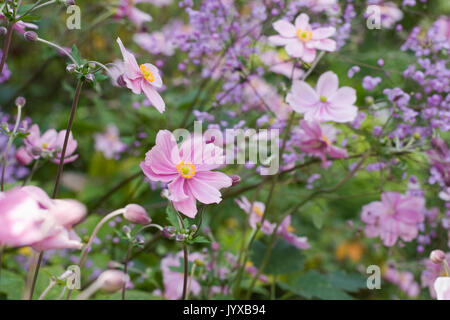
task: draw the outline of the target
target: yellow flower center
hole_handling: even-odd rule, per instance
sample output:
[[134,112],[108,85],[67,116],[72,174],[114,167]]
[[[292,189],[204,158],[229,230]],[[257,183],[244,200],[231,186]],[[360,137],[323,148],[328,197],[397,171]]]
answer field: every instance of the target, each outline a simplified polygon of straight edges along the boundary
[[332,143],[330,139],[324,135],[322,135],[321,139],[327,143],[329,145],[333,144]]
[[253,263],[251,261],[247,261],[246,263],[246,267],[248,267],[248,268],[253,266]]
[[297,29],[296,33],[299,40],[303,42],[307,42],[311,40],[312,36],[312,33],[310,31],[299,29]]
[[258,206],[254,205],[253,207],[253,211],[259,216],[261,217],[263,216],[263,212],[261,210]]
[[47,149],[48,148],[48,144],[47,143],[43,143],[42,146],[43,149]]
[[181,162],[177,164],[176,168],[178,172],[182,175],[183,178],[189,179],[195,176],[195,167],[193,164],[189,163],[185,163],[181,161]]
[[327,98],[324,96],[320,96],[320,101],[323,102],[327,102]]
[[149,81],[149,82],[153,82],[155,79],[154,75],[153,74],[145,64],[141,64],[140,67],[141,72],[145,79]]
[[286,229],[289,233],[293,233],[294,232],[294,228],[290,225],[288,225]]

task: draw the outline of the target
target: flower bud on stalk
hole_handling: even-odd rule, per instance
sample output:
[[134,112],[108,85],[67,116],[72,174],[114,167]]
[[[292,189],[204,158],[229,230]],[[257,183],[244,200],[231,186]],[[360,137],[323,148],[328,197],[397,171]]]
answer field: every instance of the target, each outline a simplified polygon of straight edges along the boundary
[[24,107],[26,103],[26,99],[24,97],[20,96],[16,98],[15,103],[16,106],[19,107],[23,108]]
[[66,70],[68,73],[72,73],[75,72],[76,68],[76,65],[74,64],[69,64],[68,66],[67,64]]
[[28,41],[33,42],[37,40],[38,38],[38,36],[36,32],[32,31],[28,31],[24,33],[24,38]]
[[85,78],[87,82],[92,83],[95,81],[95,76],[91,73],[87,73],[89,74],[86,74]]
[[7,34],[7,29],[4,27],[0,27],[0,36],[3,36]]

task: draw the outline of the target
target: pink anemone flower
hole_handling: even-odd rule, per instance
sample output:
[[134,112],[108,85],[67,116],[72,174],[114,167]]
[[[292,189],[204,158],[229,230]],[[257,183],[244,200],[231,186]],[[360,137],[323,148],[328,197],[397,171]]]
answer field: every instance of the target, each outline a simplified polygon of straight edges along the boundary
[[310,121],[333,121],[341,123],[353,121],[357,115],[357,107],[353,105],[356,101],[356,90],[347,86],[339,88],[339,80],[335,73],[329,71],[322,74],[319,78],[315,90],[310,85],[303,81],[294,81],[291,90],[286,97],[286,101],[295,111],[304,115],[305,120]]
[[[242,196],[240,200],[236,199],[235,201],[238,205],[245,213],[249,215],[249,224],[252,229],[257,229],[257,224],[261,222],[265,209],[264,203],[256,201],[252,204],[245,196]],[[266,219],[262,225],[261,230],[264,234],[271,235],[276,225],[270,222]]]
[[141,168],[146,176],[153,181],[168,182],[169,198],[173,203],[175,208],[187,216],[193,218],[197,214],[196,200],[205,204],[220,203],[222,199],[219,189],[232,186],[232,179],[225,174],[220,172],[211,171],[223,165],[224,161],[223,150],[212,143],[206,143],[203,137],[197,136],[186,139],[179,147],[171,131],[165,130],[160,130],[157,135],[156,140],[156,145],[146,154],[145,161],[141,162]]
[[333,142],[335,142],[336,130],[332,125],[321,125],[317,122],[312,122],[310,123],[304,120],[301,120],[298,134],[299,138],[299,146],[300,150],[309,154],[321,158],[323,168],[328,168],[329,164],[327,160],[327,155],[333,158],[347,158],[347,151],[333,145]]
[[381,201],[374,201],[362,207],[361,220],[366,223],[365,232],[367,236],[371,238],[379,236],[382,239],[385,246],[393,246],[399,238],[407,242],[411,241],[417,237],[418,233],[418,224],[424,221],[425,200],[420,197],[406,196],[396,192],[386,192],[381,195]]
[[307,237],[298,237],[298,236],[294,234],[294,229],[291,224],[291,217],[290,215],[285,218],[284,219],[281,223],[278,230],[278,234],[282,236],[286,242],[294,246],[299,249],[308,249],[311,247],[310,246],[307,241]]
[[126,85],[133,93],[138,94],[144,93],[147,98],[160,113],[163,113],[165,109],[165,103],[155,88],[161,88],[163,84],[157,67],[149,63],[138,65],[135,56],[125,48],[119,37],[117,39],[124,61],[123,69],[124,68],[123,80],[125,81]]
[[142,11],[135,7],[135,4],[142,2],[148,2],[144,0],[121,0],[116,13],[115,18],[121,18],[128,17],[128,19],[138,27],[141,27],[144,23],[152,21],[152,17],[148,14]]
[[269,41],[274,45],[281,46],[285,46],[285,49],[288,55],[295,58],[300,58],[306,62],[310,63],[314,61],[316,57],[316,50],[331,51],[336,51],[336,41],[328,38],[334,35],[336,31],[334,27],[322,27],[313,29],[309,23],[309,15],[302,13],[295,19],[295,23],[293,24],[285,20],[278,20],[273,25],[274,29],[280,34],[269,37]]

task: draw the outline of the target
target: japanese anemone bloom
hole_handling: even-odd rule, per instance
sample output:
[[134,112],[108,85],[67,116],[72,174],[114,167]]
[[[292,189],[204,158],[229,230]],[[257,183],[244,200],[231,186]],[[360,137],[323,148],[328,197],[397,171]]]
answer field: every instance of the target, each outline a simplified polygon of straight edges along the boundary
[[299,137],[299,146],[300,150],[307,153],[320,158],[322,161],[322,168],[328,168],[329,164],[327,160],[327,154],[333,158],[346,158],[347,154],[346,150],[337,147],[332,144],[335,140],[336,131],[334,127],[330,125],[321,125],[317,122],[312,122],[310,123],[304,120],[300,120]]
[[187,216],[193,218],[197,214],[196,199],[205,204],[218,203],[222,201],[219,189],[232,186],[232,179],[223,173],[211,171],[223,165],[224,161],[223,150],[212,143],[206,144],[202,136],[194,136],[187,139],[178,146],[174,136],[169,130],[160,130],[157,135],[156,140],[156,145],[146,154],[145,161],[141,162],[141,168],[146,176],[153,181],[168,182],[169,198],[173,203],[175,208]]
[[[242,196],[240,200],[236,199],[235,201],[242,210],[249,214],[249,224],[252,229],[257,229],[257,224],[261,222],[265,209],[264,203],[256,201],[252,204],[245,196]],[[265,220],[261,227],[261,231],[265,234],[270,235],[273,231],[275,227],[275,224]]]
[[304,119],[308,121],[333,121],[341,123],[353,121],[357,115],[357,107],[353,105],[356,101],[356,90],[350,87],[338,87],[339,83],[338,76],[334,73],[329,71],[322,74],[319,78],[315,90],[310,85],[303,81],[294,81],[291,90],[286,97],[286,101],[295,111],[304,115]]
[[163,84],[157,67],[149,63],[138,65],[135,56],[125,48],[120,38],[116,38],[120,48],[124,61],[123,69],[124,68],[123,80],[125,81],[127,87],[135,94],[140,94],[143,92],[148,99],[157,110],[161,113],[165,111],[165,103],[155,88],[161,88]]
[[[42,157],[51,157],[53,163],[59,163],[64,142],[66,130],[63,130],[59,132],[53,129],[49,129],[42,136],[38,125],[34,124],[29,130],[29,134],[24,141],[25,149],[29,156],[35,159],[38,159]],[[65,154],[64,163],[74,162],[78,156],[77,154],[73,154],[77,147],[77,141],[73,139],[72,131],[70,132]]]
[[299,249],[308,249],[311,247],[310,246],[307,241],[307,237],[299,237],[294,234],[294,229],[291,224],[291,217],[290,215],[283,219],[278,230],[278,234],[282,236],[286,242],[290,243],[291,244]]
[[115,18],[121,18],[128,17],[128,19],[138,27],[141,27],[144,23],[152,21],[152,17],[146,13],[136,8],[135,4],[142,2],[149,2],[144,0],[121,0],[116,13]]
[[366,223],[365,232],[367,236],[371,238],[380,236],[385,246],[393,246],[396,242],[398,238],[408,242],[417,237],[418,233],[418,224],[424,221],[424,217],[423,213],[425,208],[425,202],[422,197],[406,196],[396,192],[386,192],[381,195],[381,201],[375,201],[366,205],[362,208],[361,219]]
[[281,46],[285,46],[285,49],[288,55],[295,58],[300,58],[306,62],[310,63],[314,61],[316,56],[316,50],[331,51],[336,51],[336,41],[328,38],[334,35],[336,31],[334,27],[322,27],[313,29],[309,23],[309,15],[302,13],[295,20],[294,25],[286,20],[278,20],[273,25],[274,29],[280,34],[269,37],[269,41],[274,45]]
[[85,206],[74,200],[52,200],[48,196],[42,189],[32,186],[15,188],[5,193],[0,194],[0,207],[3,209],[0,213],[0,244],[16,247],[17,246],[32,246],[33,249],[40,251],[44,250],[68,248],[75,249],[81,249],[82,245],[80,239],[73,230],[73,226],[81,221],[86,214],[86,210]]

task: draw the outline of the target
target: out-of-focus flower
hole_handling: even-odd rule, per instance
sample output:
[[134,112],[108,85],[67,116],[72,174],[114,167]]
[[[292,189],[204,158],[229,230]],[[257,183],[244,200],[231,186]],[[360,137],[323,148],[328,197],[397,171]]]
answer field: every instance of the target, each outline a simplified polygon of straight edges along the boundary
[[[10,69],[9,71],[8,67],[6,63],[5,64],[2,71],[0,75],[0,83],[2,83],[6,81],[10,78],[11,74]],[[2,58],[3,52],[0,48],[0,59]]]
[[389,266],[386,271],[384,275],[387,281],[396,284],[399,288],[401,290],[410,297],[414,297],[418,296],[420,292],[420,288],[418,284],[414,280],[414,275],[410,272],[397,270],[395,267]]
[[332,125],[321,125],[317,122],[312,122],[310,123],[304,120],[300,120],[300,127],[298,131],[299,145],[300,150],[307,153],[320,158],[322,161],[322,167],[328,168],[329,164],[327,160],[327,155],[333,158],[347,158],[347,150],[334,146],[333,143],[335,142],[336,130]]
[[120,38],[116,38],[120,47],[124,61],[124,71],[123,78],[127,86],[133,93],[138,94],[144,93],[147,98],[160,113],[164,112],[165,108],[165,103],[155,88],[161,88],[163,84],[157,67],[149,63],[138,65],[135,56],[125,48]]
[[136,8],[135,4],[149,1],[145,0],[120,0],[120,2],[116,12],[115,18],[120,19],[126,17],[139,28],[145,23],[152,21],[152,17],[148,14]]
[[122,143],[120,140],[118,128],[113,124],[109,124],[105,132],[100,134],[101,133],[94,134],[95,144],[95,150],[102,152],[106,159],[111,159],[116,158],[127,148],[126,144]]
[[313,62],[316,56],[316,50],[332,51],[336,51],[336,42],[328,38],[334,35],[336,31],[334,27],[322,27],[314,29],[312,27],[309,23],[309,16],[303,13],[295,19],[295,25],[285,20],[278,20],[273,25],[274,29],[280,34],[269,37],[269,41],[274,45],[285,46],[286,51],[289,56],[301,59],[309,63]]
[[[174,271],[170,268],[178,268],[183,264],[179,261],[183,259],[183,251],[179,251],[176,255],[169,254],[161,260],[161,268],[163,276],[164,292],[164,297],[170,300],[176,300],[182,298],[184,275],[182,272]],[[192,295],[196,295],[200,294],[201,288],[199,282],[195,279],[191,279],[188,276],[188,283],[191,282],[190,288],[190,292]],[[203,262],[204,258],[202,254],[194,252],[195,253],[190,253],[188,257],[189,261],[193,262],[197,259]]]
[[450,300],[450,277],[438,277],[435,282],[434,284],[434,288],[436,292],[438,301],[439,300]]
[[381,25],[383,28],[390,29],[399,21],[403,18],[403,12],[399,9],[395,3],[391,2],[384,2],[379,5],[380,10],[381,14]]
[[86,207],[79,202],[74,200],[52,200],[48,196],[42,189],[32,186],[27,187],[15,188],[5,193],[0,194],[0,206],[5,209],[0,214],[0,243],[4,245],[13,246],[30,246],[39,251],[45,250],[70,248],[75,249],[81,249],[82,245],[80,239],[72,228],[83,219],[86,214]]
[[335,255],[338,260],[344,260],[345,258],[349,258],[350,260],[354,262],[358,262],[360,261],[363,254],[365,248],[364,247],[361,242],[355,241],[346,241],[348,242],[343,242],[337,246],[336,250],[335,251]]
[[187,216],[193,218],[197,214],[196,200],[206,204],[217,203],[221,202],[222,198],[219,189],[232,186],[232,179],[224,173],[211,171],[218,168],[224,164],[223,150],[212,143],[207,144],[202,136],[193,136],[184,140],[179,147],[171,131],[165,130],[160,130],[157,135],[156,140],[156,145],[146,154],[145,161],[141,162],[141,168],[146,176],[153,181],[169,182],[168,187],[170,193],[169,198],[173,203],[175,208]]
[[[238,205],[245,213],[249,215],[249,224],[252,229],[257,229],[257,224],[261,223],[262,219],[265,209],[264,203],[256,201],[252,205],[248,199],[243,195],[240,200],[235,198],[235,201]],[[275,223],[270,223],[266,218],[261,227],[261,231],[265,234],[270,235],[273,231],[275,227]]]
[[410,196],[406,196],[396,192],[384,192],[381,196],[381,201],[375,201],[362,207],[361,219],[366,223],[365,231],[366,235],[371,238],[379,236],[383,241],[384,245],[389,246],[393,246],[399,237],[404,241],[408,242],[416,238],[418,234],[418,226],[424,219],[425,200],[420,197]]
[[299,237],[294,234],[294,229],[291,224],[291,217],[290,215],[283,219],[278,229],[278,234],[282,236],[286,242],[290,243],[291,244],[299,249],[307,249],[311,248],[307,241],[307,237]]
[[310,85],[303,81],[294,81],[291,89],[286,98],[287,103],[297,112],[304,115],[305,120],[310,121],[324,121],[347,122],[353,121],[357,115],[357,107],[353,105],[356,101],[356,90],[350,87],[338,87],[339,81],[335,73],[328,71],[321,75],[314,90]]
[[[53,129],[48,129],[45,133],[41,135],[38,125],[34,124],[29,130],[29,135],[24,139],[25,149],[29,156],[35,159],[44,158],[50,159],[53,163],[59,163],[62,154],[61,153],[63,147],[66,130],[63,130],[59,132]],[[73,139],[72,131],[70,132],[67,146],[64,161],[64,163],[74,162],[78,158],[78,154],[73,154],[77,147],[77,141]],[[22,155],[21,159],[25,161],[27,159]]]

